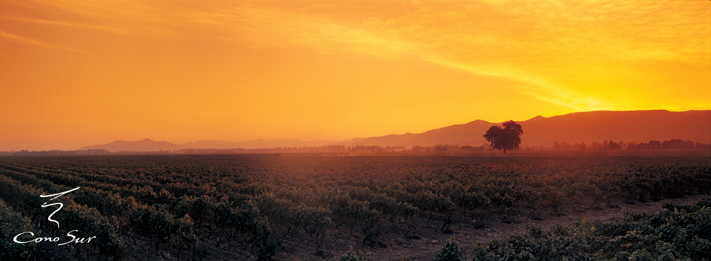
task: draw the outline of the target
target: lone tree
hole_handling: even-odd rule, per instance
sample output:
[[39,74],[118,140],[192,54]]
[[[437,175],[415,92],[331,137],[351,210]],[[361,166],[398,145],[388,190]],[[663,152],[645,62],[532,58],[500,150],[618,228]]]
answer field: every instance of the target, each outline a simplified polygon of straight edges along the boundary
[[504,154],[509,150],[518,149],[521,142],[520,136],[523,134],[522,126],[518,124],[511,120],[502,124],[504,128],[497,126],[493,126],[489,128],[489,129],[483,137],[489,142],[494,149],[503,150]]

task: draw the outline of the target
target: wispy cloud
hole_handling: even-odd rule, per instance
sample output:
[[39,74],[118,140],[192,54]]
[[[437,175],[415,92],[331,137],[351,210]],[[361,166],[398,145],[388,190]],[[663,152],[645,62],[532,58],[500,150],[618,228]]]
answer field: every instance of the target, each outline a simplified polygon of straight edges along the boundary
[[125,32],[125,30],[118,28],[106,26],[89,24],[74,23],[70,22],[62,21],[56,21],[39,19],[23,17],[4,16],[0,16],[0,19],[10,20],[17,21],[33,23],[47,25],[59,26],[63,26],[75,28],[89,29],[106,31],[120,33]]
[[2,31],[0,31],[0,37],[19,43],[26,44],[39,47],[50,49],[56,49],[61,50],[70,51],[83,54],[90,54],[87,52],[74,48],[66,46],[55,44],[34,39],[17,35]]
[[530,75],[525,72],[510,68],[505,67],[501,68],[497,68],[489,66],[480,66],[458,63],[439,58],[432,58],[427,61],[455,68],[476,74],[501,77],[525,83],[526,85],[519,87],[523,93],[544,101],[550,102],[557,105],[573,109],[577,111],[586,111],[608,109],[621,109],[603,99],[589,95],[570,89],[563,88],[558,84],[535,75]]

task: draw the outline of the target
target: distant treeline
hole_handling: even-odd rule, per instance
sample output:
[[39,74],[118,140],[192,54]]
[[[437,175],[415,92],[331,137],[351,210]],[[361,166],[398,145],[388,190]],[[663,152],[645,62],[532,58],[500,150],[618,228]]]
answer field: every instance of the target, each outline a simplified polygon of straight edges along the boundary
[[180,154],[228,154],[233,153],[237,154],[252,153],[272,154],[285,153],[369,153],[392,152],[396,152],[407,151],[407,148],[403,146],[388,146],[384,147],[378,146],[363,146],[327,145],[329,146],[307,147],[284,147],[268,148],[246,149],[242,148],[228,149],[185,149],[173,152]]
[[649,142],[643,143],[632,142],[626,143],[624,141],[616,142],[611,140],[609,141],[606,140],[601,143],[599,142],[593,142],[589,144],[581,143],[570,144],[566,142],[559,143],[555,141],[552,148],[554,150],[624,150],[622,149],[631,150],[676,150],[711,149],[711,144],[700,143],[696,143],[688,140],[684,141],[680,139],[672,139],[661,142],[656,140],[650,140]]
[[[98,155],[121,154],[271,154],[294,153],[319,153],[353,155],[382,154],[387,153],[405,152],[424,153],[430,152],[437,153],[465,153],[477,151],[486,151],[493,150],[490,145],[472,146],[451,145],[415,146],[408,148],[404,146],[356,146],[334,145],[314,147],[286,147],[251,149],[236,148],[232,149],[192,149],[148,151],[124,151],[110,152],[104,149],[79,150],[65,151],[61,150],[39,151],[30,151],[26,150],[7,152],[0,151],[0,155],[13,155],[17,156],[28,155]],[[602,142],[581,143],[555,142],[552,147],[540,146],[529,146],[525,145],[520,148],[524,151],[569,150],[711,150],[711,144],[697,143],[688,140],[684,141],[680,139],[673,139],[662,142],[655,140],[643,143],[606,140]]]
[[29,156],[54,155],[107,155],[112,153],[107,150],[103,149],[90,149],[88,150],[71,150],[67,151],[63,150],[35,151],[24,150],[16,151],[0,151],[0,155]]

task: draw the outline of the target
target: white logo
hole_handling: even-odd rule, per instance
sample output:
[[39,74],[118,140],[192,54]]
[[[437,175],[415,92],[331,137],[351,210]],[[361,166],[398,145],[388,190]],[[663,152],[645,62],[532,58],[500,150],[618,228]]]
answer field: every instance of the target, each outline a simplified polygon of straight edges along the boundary
[[[35,242],[35,243],[46,242],[51,242],[55,243],[60,242],[60,237],[39,237],[26,241],[22,241],[18,238],[25,234],[28,234],[32,237],[34,237],[34,232],[26,231],[16,235],[12,240],[16,243],[23,244]],[[94,236],[87,238],[78,238],[71,233],[79,231],[77,230],[70,230],[66,236],[72,238],[66,242],[57,244],[60,246],[65,245],[71,243],[76,243],[80,244],[85,243],[89,243],[91,240],[97,238]],[[58,227],[60,226],[59,222],[53,219],[52,220],[52,216],[61,210],[63,206],[63,203],[54,203],[48,204],[48,201],[42,204],[42,208],[53,206],[58,206],[58,208],[47,217],[48,221],[56,223]],[[43,198],[52,197],[49,201],[54,200],[68,193],[78,190],[81,187],[77,187],[63,192],[47,195],[39,195]]]
[[[59,207],[52,213],[48,216],[48,221],[56,223],[59,229],[59,222],[55,220],[52,219],[52,216],[63,208],[63,203],[57,203],[47,204],[47,202],[46,202],[42,205],[42,209],[43,208],[55,205],[59,205]],[[48,195],[40,195],[41,198],[52,197],[54,197],[49,200],[51,201],[56,199],[59,197],[79,189],[81,187],[76,187],[76,188],[62,192],[54,194]]]

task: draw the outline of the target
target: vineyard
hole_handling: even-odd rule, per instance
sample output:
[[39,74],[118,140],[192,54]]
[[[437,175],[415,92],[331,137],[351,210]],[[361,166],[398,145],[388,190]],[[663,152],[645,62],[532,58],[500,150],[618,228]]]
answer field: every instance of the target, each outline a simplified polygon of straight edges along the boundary
[[[486,261],[511,260],[709,260],[711,256],[711,198],[705,198],[692,205],[677,205],[666,203],[662,205],[663,210],[655,213],[636,214],[626,213],[622,220],[613,220],[606,222],[583,220],[577,220],[565,225],[557,225],[548,232],[534,226],[528,226],[526,234],[515,236],[505,241],[494,240],[484,245],[475,242],[469,250],[472,259]],[[456,241],[450,239],[434,260],[463,260],[467,250],[460,247]]]
[[[77,260],[313,260],[338,258],[352,247],[363,249],[387,249],[401,241],[421,241],[423,232],[449,235],[484,229],[495,223],[518,223],[576,212],[618,208],[619,204],[631,204],[707,194],[711,188],[711,160],[707,154],[677,156],[669,155],[644,156],[583,154],[574,156],[536,154],[501,156],[426,156],[334,157],[297,155],[164,155],[0,157],[0,239],[0,260],[23,260],[34,257],[40,245],[57,242],[18,244],[11,241],[19,232],[32,231],[36,237],[59,238],[62,243],[73,228],[77,237],[96,237],[91,242],[66,244],[61,247]],[[568,230],[577,232],[576,240],[590,241],[590,233],[607,233],[609,238],[599,240],[623,244],[655,244],[658,240],[639,234],[653,230],[664,219],[679,218],[678,223],[688,222],[679,214],[699,213],[702,227],[709,228],[708,206],[691,209],[669,205],[658,217],[627,216],[620,224],[605,225],[596,223],[574,224]],[[568,240],[531,227],[526,235],[503,242],[493,242],[477,250],[483,260],[493,260],[498,255],[515,254],[523,257],[535,252],[533,246],[544,240]],[[57,199],[65,205],[54,217],[60,226],[46,218],[57,208],[42,208],[48,200],[39,196],[77,189]],[[708,251],[708,235],[686,227],[680,240],[688,239],[703,251]],[[591,247],[573,255],[584,260],[611,253],[606,247]],[[685,255],[695,259],[704,255],[688,250]],[[650,219],[653,225],[626,225]],[[674,243],[680,231],[667,235]],[[457,248],[452,241],[444,246]]]

